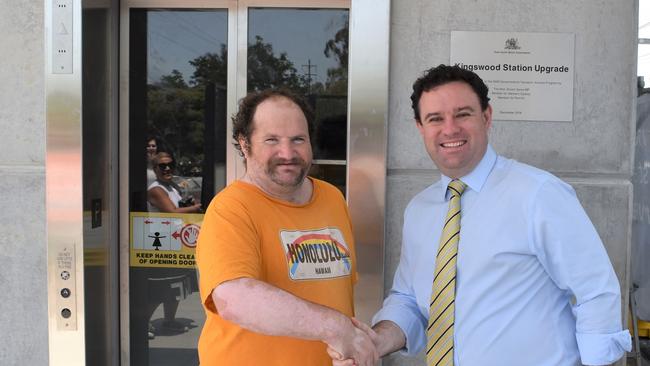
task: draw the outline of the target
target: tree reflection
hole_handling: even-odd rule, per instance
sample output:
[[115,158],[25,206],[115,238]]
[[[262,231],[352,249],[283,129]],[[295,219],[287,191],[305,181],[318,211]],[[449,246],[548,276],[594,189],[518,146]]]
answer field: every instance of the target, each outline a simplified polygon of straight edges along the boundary
[[[200,176],[202,172],[205,124],[210,122],[205,119],[206,104],[213,101],[205,101],[206,88],[220,88],[225,90],[227,75],[227,46],[222,43],[218,52],[204,54],[188,62],[195,68],[188,82],[178,69],[161,77],[159,81],[148,84],[148,111],[147,126],[150,133],[160,136],[176,156],[178,174],[182,176]],[[318,151],[326,151],[326,144],[340,144],[345,151],[347,103],[349,26],[347,13],[344,17],[344,24],[323,47],[324,57],[336,59],[337,66],[327,70],[327,78],[325,82],[312,82],[308,75],[299,73],[296,65],[286,52],[275,53],[272,44],[265,41],[262,36],[257,35],[248,47],[247,66],[247,91],[258,91],[270,88],[286,88],[306,97],[316,112],[317,129],[324,130],[335,128],[340,133],[322,132],[323,137],[327,136],[327,141],[315,144]],[[345,159],[345,153],[336,152],[335,157]],[[335,136],[338,141],[330,141]],[[209,150],[206,154],[215,154]],[[333,119],[339,122],[333,124]]]
[[306,77],[299,75],[294,64],[288,57],[286,52],[281,52],[279,56],[275,56],[272,45],[264,42],[263,38],[257,35],[253,44],[249,45],[248,50],[247,91],[259,91],[271,88],[277,88],[281,87],[289,89],[300,94],[304,94],[308,88]]
[[324,53],[326,57],[335,57],[338,63],[338,67],[327,69],[327,75],[328,78],[325,86],[328,94],[337,95],[347,95],[348,73],[349,37],[349,27],[348,16],[344,15],[344,26],[336,32],[334,38],[326,42]]

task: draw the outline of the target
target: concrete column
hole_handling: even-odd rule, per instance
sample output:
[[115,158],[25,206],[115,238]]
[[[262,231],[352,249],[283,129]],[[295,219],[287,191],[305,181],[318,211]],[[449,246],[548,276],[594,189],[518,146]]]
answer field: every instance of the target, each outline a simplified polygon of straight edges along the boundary
[[0,317],[0,365],[48,365],[47,279],[46,269],[45,164],[44,66],[43,44],[44,40],[43,15],[44,3],[39,1],[0,0],[0,42],[2,53],[0,66],[0,195]]

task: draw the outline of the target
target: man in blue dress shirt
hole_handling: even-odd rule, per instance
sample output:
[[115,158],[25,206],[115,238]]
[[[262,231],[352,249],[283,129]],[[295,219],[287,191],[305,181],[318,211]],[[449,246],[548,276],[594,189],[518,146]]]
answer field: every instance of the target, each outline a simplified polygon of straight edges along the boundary
[[[497,155],[488,142],[488,131],[492,122],[492,109],[488,102],[488,88],[475,73],[458,67],[442,65],[431,69],[414,83],[411,99],[416,123],[428,153],[442,174],[441,179],[414,197],[405,211],[401,255],[392,288],[381,309],[373,318],[373,329],[357,324],[370,334],[381,356],[400,350],[409,355],[416,355],[425,348],[436,253],[449,203],[448,183],[457,178],[467,185],[461,198],[461,220],[457,259],[453,361],[456,366],[478,366],[531,365],[537,366],[606,365],[620,359],[631,346],[629,331],[622,329],[620,286],[602,242],[570,186],[548,172]],[[335,361],[335,365],[351,364],[351,360]]]

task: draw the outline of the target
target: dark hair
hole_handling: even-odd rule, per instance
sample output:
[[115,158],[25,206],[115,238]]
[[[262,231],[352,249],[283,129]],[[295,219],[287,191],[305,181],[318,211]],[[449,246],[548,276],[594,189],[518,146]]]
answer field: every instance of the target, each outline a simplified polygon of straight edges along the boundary
[[172,149],[166,142],[159,134],[151,134],[151,133],[147,135],[146,143],[147,143],[152,140],[156,141],[157,150],[156,151],[157,153],[162,152],[167,152],[171,154],[173,157],[173,153]]
[[170,154],[172,153],[165,151],[161,151],[163,152],[158,152],[154,157],[152,161],[155,170],[156,167],[159,163],[162,158],[169,158],[173,161],[175,161],[173,154]]
[[458,66],[452,66],[441,64],[438,66],[427,70],[422,77],[418,78],[413,85],[413,92],[411,95],[412,106],[416,121],[420,122],[420,118],[419,103],[422,93],[429,91],[439,86],[456,81],[463,82],[469,85],[478,97],[481,105],[482,110],[487,109],[489,101],[488,94],[488,88],[480,77],[476,73]]
[[268,99],[275,98],[284,98],[288,99],[299,107],[307,120],[308,130],[310,141],[313,134],[313,114],[312,110],[304,100],[292,92],[284,89],[268,89],[263,91],[250,93],[240,100],[238,112],[232,117],[233,127],[232,137],[234,141],[233,145],[243,157],[242,147],[239,142],[239,139],[243,138],[249,146],[250,144],[250,137],[253,132],[253,120],[257,107],[263,102]]

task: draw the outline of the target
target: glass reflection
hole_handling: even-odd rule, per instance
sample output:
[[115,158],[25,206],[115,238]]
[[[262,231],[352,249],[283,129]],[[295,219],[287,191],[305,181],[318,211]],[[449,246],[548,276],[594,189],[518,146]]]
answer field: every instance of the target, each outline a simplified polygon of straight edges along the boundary
[[[280,87],[289,89],[305,97],[315,112],[315,133],[312,137],[315,164],[310,174],[336,185],[345,193],[345,169],[347,138],[347,112],[349,13],[348,9],[298,9],[276,8],[250,8],[248,15],[248,39],[247,86],[248,92]],[[334,166],[322,160],[336,160]]]
[[188,10],[132,9],[130,15],[129,74],[129,177],[131,234],[130,241],[130,341],[131,365],[198,365],[196,346],[204,316],[198,292],[197,275],[193,262],[193,246],[200,227],[202,209],[206,207],[216,192],[225,186],[226,126],[227,10]]

